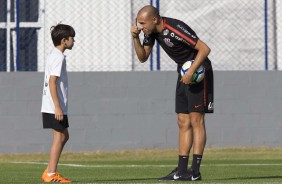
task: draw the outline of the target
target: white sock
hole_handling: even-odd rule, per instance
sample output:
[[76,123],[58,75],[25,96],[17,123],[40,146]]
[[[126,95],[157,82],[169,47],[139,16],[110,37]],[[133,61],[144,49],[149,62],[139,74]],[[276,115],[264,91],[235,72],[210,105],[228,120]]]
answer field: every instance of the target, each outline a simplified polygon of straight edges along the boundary
[[50,176],[56,173],[47,173],[48,176]]

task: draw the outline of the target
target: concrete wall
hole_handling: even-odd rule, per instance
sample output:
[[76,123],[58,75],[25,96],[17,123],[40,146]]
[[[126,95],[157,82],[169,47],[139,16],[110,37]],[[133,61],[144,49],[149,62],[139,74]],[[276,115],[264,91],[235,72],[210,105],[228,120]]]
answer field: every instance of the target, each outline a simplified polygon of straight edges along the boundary
[[[174,110],[174,95],[177,72],[99,72],[85,73],[69,73],[70,102],[69,107],[70,139],[66,146],[64,151],[87,151],[156,148],[177,148],[178,132]],[[207,147],[261,146],[270,146],[281,147],[282,115],[281,110],[282,99],[281,72],[277,72],[215,71],[215,113],[206,115],[206,122],[208,139]],[[48,152],[52,139],[51,130],[43,130],[40,110],[41,104],[41,96],[43,81],[43,73],[0,73],[0,153],[44,152]]]

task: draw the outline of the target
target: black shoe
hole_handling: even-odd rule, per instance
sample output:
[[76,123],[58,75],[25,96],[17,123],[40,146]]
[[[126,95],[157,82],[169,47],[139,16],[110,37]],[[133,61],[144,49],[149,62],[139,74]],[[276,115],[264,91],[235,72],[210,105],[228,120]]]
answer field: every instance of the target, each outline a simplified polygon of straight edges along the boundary
[[200,181],[201,179],[201,175],[199,172],[197,175],[195,174],[190,175],[190,181]]
[[181,174],[177,172],[175,172],[177,173],[173,176],[174,180],[185,181],[195,181],[199,180],[197,181],[201,180],[201,175],[200,173],[196,174],[194,173],[192,169],[187,169],[189,170],[185,173]]
[[201,180],[201,176],[200,172],[196,174],[192,169],[191,167],[189,170],[188,168],[188,173],[189,175],[188,180],[191,181],[200,181]]
[[178,171],[177,166],[175,169],[170,172],[167,176],[160,178],[159,177],[159,181],[178,181],[176,180],[183,181],[199,181],[201,180],[201,176],[200,172],[197,174],[195,174],[191,168],[189,169],[188,169],[187,173],[181,174],[178,173]]
[[177,178],[179,177],[175,175],[177,174],[177,166],[175,169],[170,172],[167,176],[162,177],[157,180],[162,181],[174,181],[176,177]]

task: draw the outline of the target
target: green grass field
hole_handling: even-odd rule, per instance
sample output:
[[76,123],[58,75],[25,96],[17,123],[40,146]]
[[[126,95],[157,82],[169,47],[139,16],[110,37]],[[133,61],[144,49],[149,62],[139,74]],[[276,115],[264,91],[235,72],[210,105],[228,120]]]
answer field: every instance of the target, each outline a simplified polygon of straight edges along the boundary
[[[87,153],[63,153],[61,157],[60,164],[57,170],[64,176],[70,179],[75,183],[170,183],[185,183],[183,182],[158,182],[157,178],[165,175],[177,166],[177,150],[137,150],[135,151],[101,152]],[[202,163],[201,170],[203,180],[196,183],[282,183],[282,148],[235,148],[233,149],[206,149]],[[13,155],[0,155],[0,183],[41,183],[41,175],[46,166],[46,162],[48,159],[48,154],[15,154]]]

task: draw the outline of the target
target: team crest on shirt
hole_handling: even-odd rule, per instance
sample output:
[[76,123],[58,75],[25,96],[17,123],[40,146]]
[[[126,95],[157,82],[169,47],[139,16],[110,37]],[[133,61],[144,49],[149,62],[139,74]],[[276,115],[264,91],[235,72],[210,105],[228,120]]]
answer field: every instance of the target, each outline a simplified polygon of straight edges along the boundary
[[164,38],[164,40],[165,44],[169,47],[173,47],[174,45],[170,40],[169,38]]
[[164,36],[168,35],[169,31],[170,30],[166,29],[163,31],[163,35],[166,35]]

